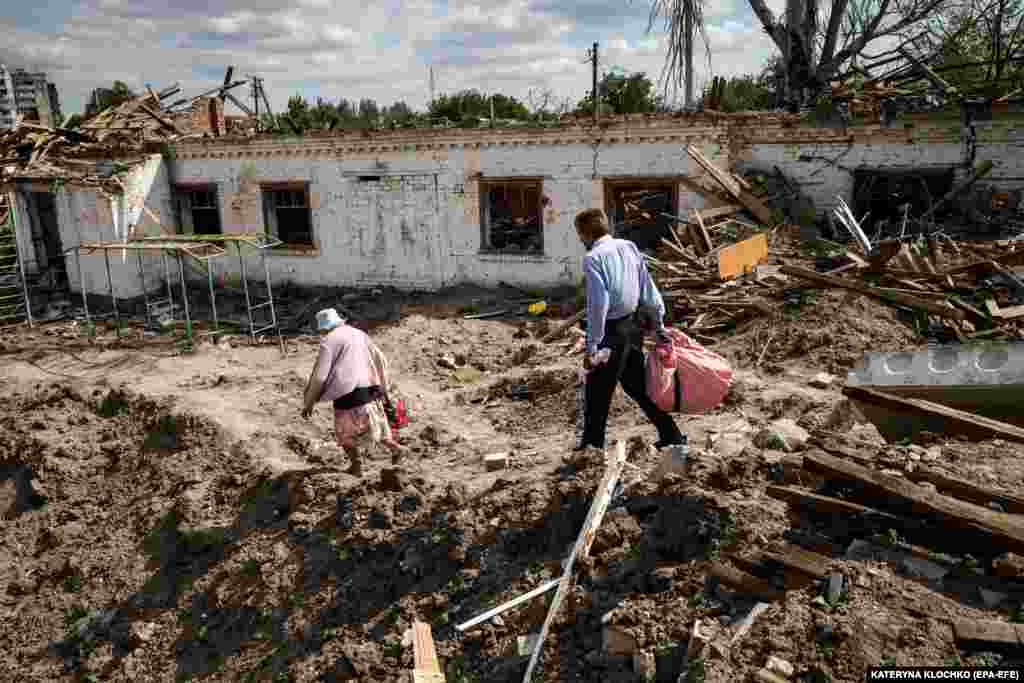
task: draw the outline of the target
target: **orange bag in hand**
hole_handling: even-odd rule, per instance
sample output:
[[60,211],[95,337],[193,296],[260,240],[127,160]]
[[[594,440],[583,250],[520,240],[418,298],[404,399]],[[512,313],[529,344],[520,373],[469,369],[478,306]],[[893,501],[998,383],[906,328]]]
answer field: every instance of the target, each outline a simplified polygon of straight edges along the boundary
[[733,379],[733,370],[724,358],[706,348],[679,330],[669,328],[665,330],[672,343],[660,344],[646,358],[646,390],[649,397],[663,411],[691,414],[704,413],[719,405],[728,393]]

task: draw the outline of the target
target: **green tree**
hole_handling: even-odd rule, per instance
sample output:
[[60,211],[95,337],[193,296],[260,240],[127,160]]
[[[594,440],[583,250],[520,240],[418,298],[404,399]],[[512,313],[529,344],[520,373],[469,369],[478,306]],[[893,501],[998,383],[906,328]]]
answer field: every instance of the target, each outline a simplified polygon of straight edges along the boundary
[[[774,108],[776,97],[772,82],[767,74],[758,75],[747,74],[726,79],[721,95],[721,100],[717,104],[717,110],[725,112],[762,111]],[[703,93],[703,105],[710,106],[709,101],[712,94],[709,86]]]
[[465,125],[477,125],[481,118],[491,118],[492,108],[495,119],[529,120],[530,116],[528,108],[514,97],[498,93],[486,95],[474,89],[470,89],[451,94],[443,94],[435,98],[429,105],[429,113],[432,118],[443,118]]
[[360,125],[364,127],[374,127],[379,124],[380,112],[380,108],[374,99],[364,98],[359,101],[358,110],[358,120]]
[[137,96],[123,81],[115,81],[110,89],[100,88],[94,90],[86,107],[86,118],[90,117],[111,107],[117,106]]
[[392,126],[406,126],[411,125],[414,117],[414,112],[408,104],[403,101],[397,101],[386,109],[385,118],[388,124]]
[[[604,74],[598,85],[598,89],[602,111],[618,114],[654,112],[665,108],[661,100],[654,95],[655,86],[643,72],[637,72],[627,75],[619,71],[611,71]],[[589,94],[577,104],[577,113],[593,113],[592,96]]]
[[310,128],[312,124],[309,105],[301,95],[297,94],[289,98],[287,106],[287,111],[281,115],[286,127],[291,129],[295,134],[300,135]]
[[335,105],[330,104],[321,98],[317,98],[317,102],[315,106],[310,108],[308,117],[310,122],[310,128],[317,130],[330,130],[336,128],[342,120]]
[[135,97],[136,95],[123,81],[115,81],[112,87],[110,97],[110,103],[106,106],[116,106]]
[[69,116],[63,123],[63,127],[67,129],[73,129],[78,127],[84,119],[83,119],[82,115],[76,113]]
[[[973,0],[939,15],[929,24],[930,50],[935,56],[927,62],[941,78],[963,95],[990,97],[999,97],[1020,89],[1024,84],[1024,65],[1020,64],[1024,56],[1024,2],[1020,0],[998,0],[984,3]],[[916,69],[913,74],[920,75]]]
[[335,105],[339,118],[340,123],[344,127],[351,127],[359,116],[355,105],[349,100],[342,98]]

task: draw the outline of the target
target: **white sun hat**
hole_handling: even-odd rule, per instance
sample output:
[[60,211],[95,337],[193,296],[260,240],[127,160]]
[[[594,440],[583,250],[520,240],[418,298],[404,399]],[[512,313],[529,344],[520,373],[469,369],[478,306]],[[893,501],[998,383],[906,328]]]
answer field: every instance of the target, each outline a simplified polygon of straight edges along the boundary
[[316,315],[318,331],[330,331],[345,321],[339,314],[337,310],[333,308],[330,308],[319,311]]

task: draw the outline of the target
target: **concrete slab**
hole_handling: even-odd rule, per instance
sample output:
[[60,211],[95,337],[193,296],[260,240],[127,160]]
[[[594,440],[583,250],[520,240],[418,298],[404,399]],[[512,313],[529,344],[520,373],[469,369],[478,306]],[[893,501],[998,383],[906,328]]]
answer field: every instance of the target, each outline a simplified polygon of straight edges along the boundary
[[985,384],[1024,384],[1024,344],[1011,344],[976,346],[972,345],[954,345],[938,347],[916,352],[875,352],[867,353],[861,363],[848,373],[847,383],[854,386],[873,385],[884,386],[915,385],[951,386]]
[[847,385],[872,387],[898,397],[922,399],[1018,426],[1024,426],[1024,415],[1018,409],[1024,399],[1024,343],[978,346],[951,345],[915,352],[895,352],[867,353],[859,365],[848,373]]

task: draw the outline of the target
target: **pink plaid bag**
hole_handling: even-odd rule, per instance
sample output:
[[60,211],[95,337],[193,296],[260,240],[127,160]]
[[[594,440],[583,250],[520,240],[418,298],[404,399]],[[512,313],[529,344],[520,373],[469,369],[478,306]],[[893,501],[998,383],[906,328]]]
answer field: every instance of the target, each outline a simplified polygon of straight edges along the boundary
[[704,413],[719,405],[728,393],[733,379],[733,371],[727,361],[719,355],[707,349],[680,330],[667,328],[666,332],[671,338],[671,344],[659,344],[646,358],[646,392],[651,399],[661,410],[691,414]]

